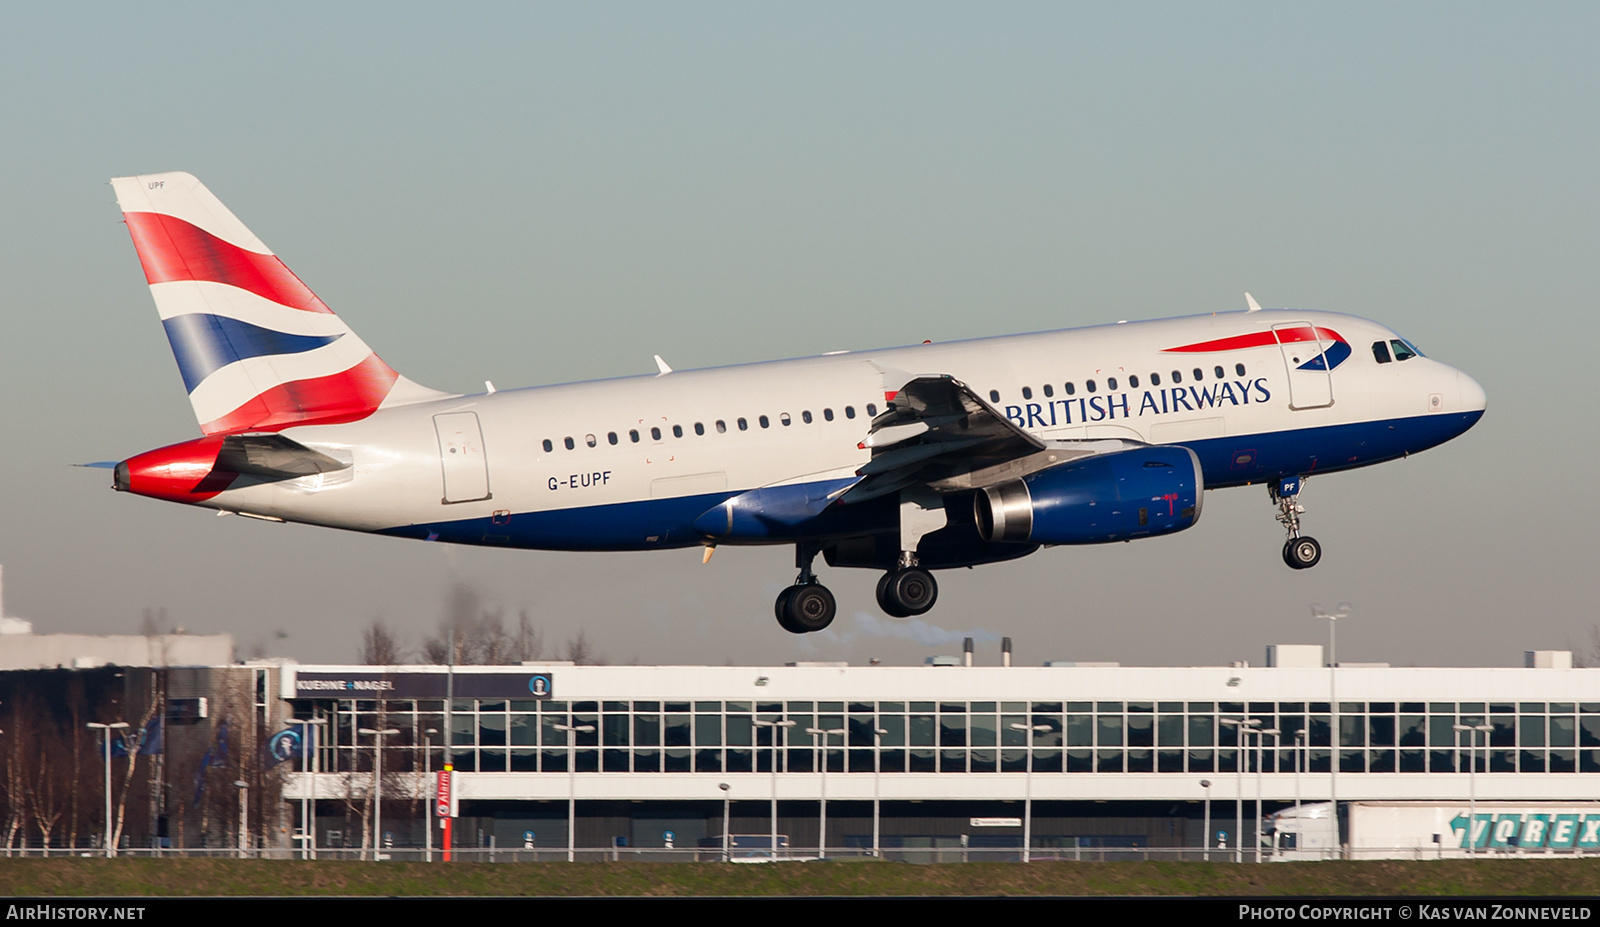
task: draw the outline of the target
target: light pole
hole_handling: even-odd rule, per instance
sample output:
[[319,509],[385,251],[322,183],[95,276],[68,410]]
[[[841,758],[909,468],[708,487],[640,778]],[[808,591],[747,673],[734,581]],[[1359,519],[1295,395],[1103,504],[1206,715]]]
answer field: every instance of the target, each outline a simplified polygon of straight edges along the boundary
[[[1490,724],[1466,725],[1457,724],[1452,727],[1458,734],[1464,732],[1469,733],[1469,813],[1466,833],[1468,853],[1476,856],[1477,845],[1476,834],[1476,814],[1475,784],[1477,745],[1477,732],[1483,732],[1485,736],[1485,748],[1487,744],[1488,734],[1492,729]],[[1459,748],[1459,735],[1457,740]]]
[[577,725],[555,724],[553,728],[566,733],[568,742],[568,759],[569,785],[567,862],[575,862],[575,734],[580,732],[589,733],[595,730],[594,725]]
[[1031,751],[1034,734],[1050,731],[1052,726],[1046,724],[1026,725],[1019,722],[1014,722],[1009,725],[1011,729],[1023,732],[1026,738],[1025,761],[1025,793],[1023,849],[1022,860],[1025,864],[1031,861],[1031,786],[1032,772]]
[[1201,779],[1200,784],[1204,791],[1203,826],[1203,845],[1204,849],[1203,861],[1208,862],[1210,858],[1209,851],[1211,847],[1210,820],[1210,814],[1211,810],[1209,792],[1212,782],[1208,779]]
[[112,730],[123,730],[129,727],[128,722],[116,722],[107,724],[90,722],[86,726],[90,729],[102,731],[105,775],[105,831],[104,836],[105,856],[109,858],[117,856],[113,836],[111,790],[110,736]]
[[1274,728],[1267,728],[1252,731],[1256,738],[1256,792],[1255,841],[1255,856],[1257,864],[1262,861],[1261,847],[1263,802],[1262,795],[1262,755],[1263,745],[1262,738],[1267,735],[1275,736],[1275,747],[1279,730]]
[[827,750],[827,736],[832,735],[843,737],[847,734],[844,729],[831,729],[807,728],[805,732],[821,737],[821,789],[819,819],[819,859],[825,859],[827,807],[827,799],[826,786],[828,761]]
[[1349,616],[1352,607],[1347,603],[1341,603],[1333,614],[1324,612],[1320,606],[1313,604],[1311,608],[1314,618],[1329,620],[1329,656],[1330,714],[1331,718],[1330,735],[1331,756],[1330,761],[1330,800],[1332,807],[1332,818],[1336,850],[1340,859],[1343,855],[1339,824],[1337,783],[1341,756],[1340,707],[1336,693],[1336,626],[1338,620]]
[[777,860],[777,840],[778,832],[777,819],[778,815],[777,790],[779,758],[778,743],[780,729],[796,726],[797,722],[793,720],[765,721],[759,719],[754,721],[755,726],[771,728],[771,749],[772,753],[771,774],[771,833],[769,849],[773,860]]
[[302,744],[302,769],[308,774],[309,784],[308,797],[302,797],[302,859],[315,859],[315,794],[317,781],[316,768],[319,759],[318,752],[317,727],[328,723],[326,718],[297,719],[291,718],[284,721],[288,725],[304,725],[309,738],[309,752]]
[[726,863],[730,861],[730,837],[729,833],[730,821],[730,785],[726,782],[721,782],[719,788],[723,794],[722,856],[722,862]]
[[237,842],[237,854],[240,859],[246,858],[248,842],[247,824],[248,808],[248,783],[242,779],[234,781],[234,785],[239,791],[239,818]]
[[1235,719],[1223,718],[1220,723],[1236,728],[1236,788],[1235,793],[1236,815],[1236,829],[1234,834],[1235,862],[1242,863],[1242,788],[1244,767],[1249,764],[1245,747],[1244,734],[1247,729],[1261,724],[1261,719]]
[[874,727],[874,755],[873,760],[874,770],[873,827],[873,836],[872,853],[874,858],[881,858],[880,837],[881,829],[880,825],[881,815],[880,807],[881,793],[881,759],[882,737],[890,732],[886,729]]
[[381,772],[382,740],[384,736],[398,735],[400,730],[393,728],[377,729],[359,728],[357,733],[375,736],[374,807],[374,819],[372,840],[374,861],[384,858],[381,849]]
[[[425,861],[432,863],[432,832],[435,802],[429,800],[425,805],[423,817],[425,836]],[[424,790],[426,795],[427,784],[431,784],[432,780],[431,761],[431,736],[439,732],[434,728],[427,728],[424,732]]]

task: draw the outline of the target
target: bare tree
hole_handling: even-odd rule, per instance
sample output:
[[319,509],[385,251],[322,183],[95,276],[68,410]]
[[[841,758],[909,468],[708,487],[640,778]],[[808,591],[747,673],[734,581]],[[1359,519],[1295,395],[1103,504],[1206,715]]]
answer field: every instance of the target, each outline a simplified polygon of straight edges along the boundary
[[567,646],[566,659],[578,665],[604,665],[607,661],[604,655],[600,653],[590,641],[584,629],[580,629],[575,637],[570,639]]
[[1600,624],[1591,625],[1588,646],[1583,649],[1569,645],[1574,652],[1573,659],[1573,666],[1578,668],[1591,667],[1589,668],[1600,667]]
[[401,662],[399,642],[395,635],[381,619],[374,619],[362,634],[362,642],[358,663],[370,665],[394,665]]
[[441,622],[438,636],[425,639],[422,649],[422,658],[429,663],[451,662],[463,665],[503,665],[538,659],[542,651],[542,636],[534,626],[526,610],[520,612],[516,634],[506,631],[503,610],[485,608],[477,591],[465,584],[458,584],[452,588],[445,617]]

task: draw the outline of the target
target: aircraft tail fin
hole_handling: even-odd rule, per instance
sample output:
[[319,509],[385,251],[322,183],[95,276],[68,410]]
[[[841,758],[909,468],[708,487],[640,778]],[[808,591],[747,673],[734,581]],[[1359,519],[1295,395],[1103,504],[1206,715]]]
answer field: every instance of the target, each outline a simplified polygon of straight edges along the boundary
[[278,430],[296,425],[347,422],[364,418],[381,407],[448,396],[410,382],[387,365],[194,176],[176,172],[115,178],[112,183],[201,429],[206,435]]

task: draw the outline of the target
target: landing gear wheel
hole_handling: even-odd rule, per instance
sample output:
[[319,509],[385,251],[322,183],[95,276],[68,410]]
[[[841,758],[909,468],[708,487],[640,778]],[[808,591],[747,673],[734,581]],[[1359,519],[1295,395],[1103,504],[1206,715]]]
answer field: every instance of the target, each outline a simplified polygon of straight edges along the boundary
[[816,583],[791,585],[779,595],[775,605],[775,611],[780,625],[789,632],[799,634],[820,631],[831,625],[837,611],[835,598],[826,587]]
[[789,616],[789,603],[799,586],[790,586],[781,591],[775,602],[774,611],[778,622],[783,629],[792,633],[804,633],[803,629],[793,626]]
[[877,600],[883,611],[892,617],[903,618],[924,614],[933,607],[937,598],[937,585],[931,573],[918,567],[890,571],[880,579],[877,589]]
[[1308,569],[1314,566],[1320,561],[1321,549],[1319,542],[1310,537],[1296,537],[1286,542],[1283,551],[1283,558],[1286,564],[1292,568],[1298,570]]

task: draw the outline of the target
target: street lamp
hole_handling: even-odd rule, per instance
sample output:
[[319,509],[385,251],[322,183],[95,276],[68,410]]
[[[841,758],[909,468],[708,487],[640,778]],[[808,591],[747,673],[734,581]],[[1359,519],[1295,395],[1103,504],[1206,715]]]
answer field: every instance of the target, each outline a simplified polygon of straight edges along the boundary
[[1244,743],[1245,731],[1262,723],[1260,719],[1239,719],[1223,718],[1221,724],[1235,728],[1236,734],[1236,779],[1235,802],[1236,806],[1235,861],[1242,863],[1242,787],[1244,766],[1248,764]]
[[1025,755],[1025,789],[1023,862],[1027,863],[1031,861],[1031,821],[1032,735],[1049,731],[1053,729],[1049,724],[1026,725],[1019,722],[1012,722],[1009,727],[1027,735]]
[[1211,809],[1209,791],[1212,784],[1209,779],[1202,779],[1199,783],[1204,791],[1203,828],[1203,861],[1208,862],[1210,858],[1209,851],[1211,847],[1210,820],[1210,813]]
[[239,791],[239,819],[237,843],[237,854],[240,859],[246,858],[248,841],[247,825],[248,809],[248,783],[242,779],[234,781],[234,785]]
[[730,838],[729,834],[730,820],[730,785],[726,782],[721,782],[719,788],[723,794],[722,858],[722,862],[726,863],[730,861]]
[[769,847],[772,859],[777,860],[778,813],[777,790],[779,758],[778,743],[780,729],[796,726],[796,720],[766,721],[757,719],[753,723],[759,727],[767,727],[772,729],[771,746],[772,757],[771,770],[772,791],[771,796],[771,842]]
[[811,727],[806,729],[806,733],[821,737],[821,790],[819,816],[819,859],[825,859],[827,807],[826,783],[828,762],[826,737],[830,735],[844,737],[847,733],[845,729],[823,729]]
[[[1487,747],[1488,733],[1492,730],[1492,726],[1486,723],[1479,725],[1468,725],[1456,724],[1452,727],[1458,735],[1463,732],[1468,733],[1470,741],[1469,758],[1469,812],[1468,825],[1466,830],[1468,853],[1475,855],[1477,850],[1476,829],[1476,797],[1475,785],[1477,746],[1477,732],[1484,732],[1485,747]],[[1459,735],[1456,742],[1459,748]]]
[[1331,757],[1330,764],[1330,798],[1336,851],[1341,859],[1343,854],[1339,830],[1337,778],[1339,771],[1341,755],[1340,707],[1336,693],[1336,626],[1338,620],[1349,616],[1352,607],[1347,603],[1340,603],[1335,612],[1331,613],[1324,612],[1320,606],[1313,604],[1311,608],[1314,618],[1329,620],[1329,657],[1330,713],[1331,717],[1330,736]]
[[327,718],[297,719],[285,719],[285,724],[306,726],[310,741],[309,750],[302,744],[302,770],[307,773],[309,781],[309,798],[302,797],[302,859],[315,859],[315,811],[318,755],[317,726],[327,724]]
[[[434,802],[425,802],[423,818],[425,837],[425,861],[432,863],[432,832],[434,812]],[[424,793],[426,794],[427,784],[432,782],[431,759],[431,736],[439,732],[434,728],[427,728],[424,732]]]
[[105,855],[109,858],[117,856],[112,830],[110,739],[112,730],[123,730],[129,727],[128,722],[117,722],[106,724],[92,722],[87,724],[87,728],[101,731],[103,740],[105,779]]
[[372,841],[373,849],[373,856],[375,860],[384,858],[381,849],[381,764],[382,738],[387,735],[398,735],[400,730],[393,728],[377,729],[359,728],[357,733],[375,736],[374,807],[374,820]]
[[1250,731],[1256,738],[1256,787],[1255,852],[1256,862],[1261,862],[1262,814],[1263,807],[1262,794],[1262,755],[1263,743],[1262,738],[1267,735],[1275,736],[1275,747],[1277,743],[1276,739],[1280,732],[1275,727]]
[[587,733],[595,731],[594,725],[577,725],[555,724],[553,728],[566,734],[568,742],[568,757],[569,787],[567,861],[572,863],[575,859],[575,733]]

